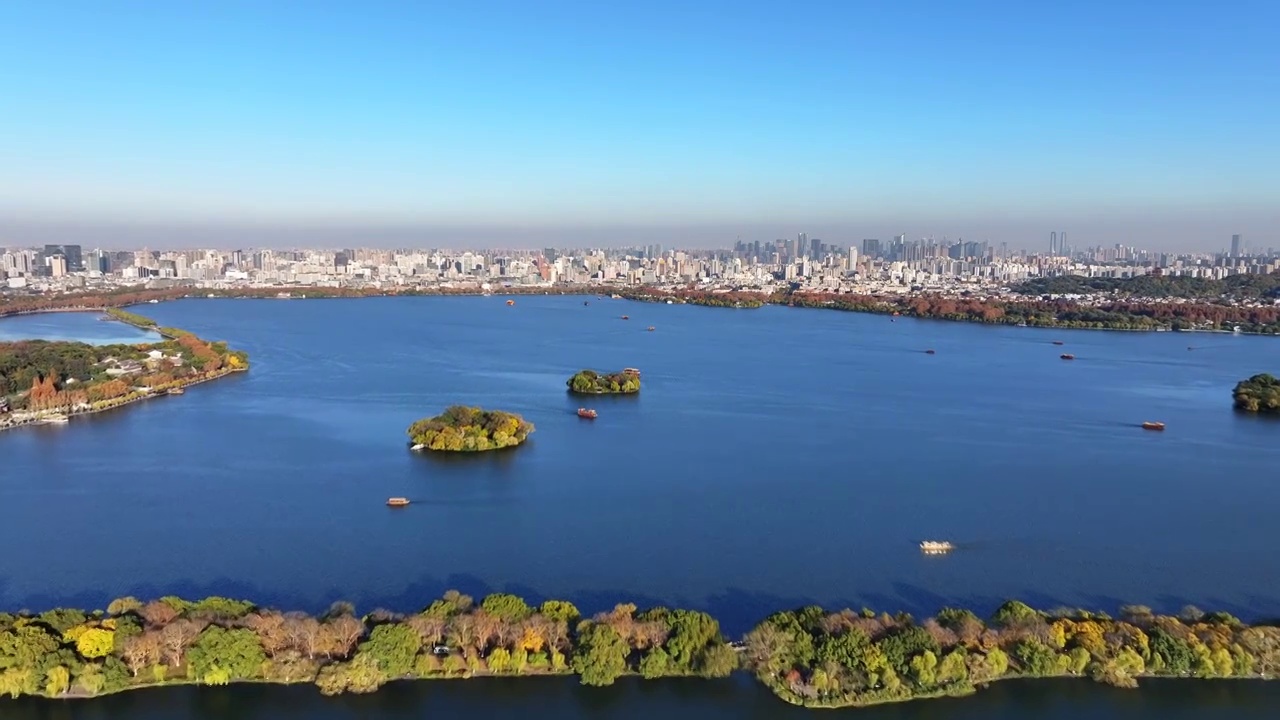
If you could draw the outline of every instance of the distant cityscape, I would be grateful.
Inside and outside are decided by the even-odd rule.
[[[790,284],[817,291],[879,293],[992,291],[1033,278],[1067,275],[1120,278],[1150,274],[1218,279],[1237,274],[1276,272],[1280,267],[1277,249],[1250,250],[1241,234],[1231,236],[1229,250],[1216,253],[1171,253],[1137,249],[1123,245],[1084,247],[1070,245],[1067,231],[1050,231],[1044,250],[1011,249],[1004,243],[926,238],[908,240],[905,234],[841,245],[798,233],[794,238],[735,243],[731,248],[716,250],[667,249],[660,245],[606,249],[572,249],[453,251],[445,249],[275,249],[154,251],[146,249],[123,251],[86,250],[78,245],[47,245],[37,248],[5,248],[0,255],[0,271],[6,291],[23,293],[70,292],[131,286],[225,288],[248,287],[458,288],[489,289],[495,286],[546,286],[576,284],[675,286],[771,291]]]

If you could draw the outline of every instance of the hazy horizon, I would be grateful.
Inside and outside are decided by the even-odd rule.
[[[997,0],[962,2],[652,2],[630,7],[571,1],[480,0],[464,5],[335,2],[187,4],[68,1],[0,3],[0,98],[0,247],[68,242],[105,247],[444,245],[463,247],[617,246],[635,243],[707,248],[805,234],[841,245],[900,234],[982,240],[1027,249],[1047,248],[1049,231],[1067,232],[1073,247],[1121,244],[1167,251],[1216,251],[1242,233],[1249,248],[1280,247],[1280,148],[1273,131],[1280,109],[1280,50],[1271,37],[1280,20],[1280,4],[1255,0],[1166,2],[1155,15],[1146,4],[1088,0],[1061,6]]]
[[[656,244],[668,249],[727,249],[737,242],[791,240],[800,232],[831,245],[859,247],[865,237],[887,241],[904,232],[910,241],[925,238],[990,242],[997,247],[1005,242],[1010,250],[1046,250],[1050,232],[1029,221],[1015,220],[964,224],[973,231],[939,231],[918,223],[840,223],[710,224],[694,226],[467,226],[319,224],[195,222],[185,223],[123,223],[119,221],[21,221],[0,217],[0,247],[40,246],[47,244],[77,244],[106,250],[216,248],[428,248],[485,249],[610,248]],[[1179,223],[1118,218],[1076,226],[1062,226],[1051,231],[1066,234],[1070,245],[1079,248],[1120,244],[1155,251],[1215,252],[1229,248],[1232,234],[1241,234],[1247,249],[1261,252],[1280,244],[1236,226],[1227,234],[1217,233],[1224,220],[1210,216]],[[1201,237],[1199,243],[1162,242],[1162,238]]]

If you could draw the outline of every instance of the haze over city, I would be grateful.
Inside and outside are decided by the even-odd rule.
[[[0,88],[0,247],[70,243],[108,248],[421,246],[474,247],[617,246],[642,243],[712,248],[807,233],[842,245],[900,233],[1038,248],[1052,230],[1067,230],[1080,246],[1123,244],[1168,250],[1222,250],[1240,233],[1256,248],[1280,246],[1280,148],[1273,135],[1280,99],[1280,54],[1272,36],[1280,16],[1275,3],[1243,1],[1226,4],[1167,2],[1156,15],[1146,5],[1085,1],[1057,8],[1017,2],[644,3],[621,8],[590,3],[485,2],[445,5],[228,2],[206,7],[144,3],[9,3],[0,8]]]

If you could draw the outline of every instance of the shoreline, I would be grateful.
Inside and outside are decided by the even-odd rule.
[[[1172,322],[1146,327],[1111,327],[1104,321],[1084,321],[1078,326],[1069,321],[1023,323],[1006,317],[1005,308],[1036,309],[1042,313],[1097,312],[1121,312],[1067,300],[1050,301],[1014,298],[998,300],[959,298],[926,293],[898,296],[798,291],[773,292],[751,291],[662,290],[648,286],[594,286],[570,285],[555,287],[504,287],[485,290],[474,288],[389,289],[381,290],[318,287],[302,288],[285,287],[232,289],[180,288],[66,296],[80,300],[95,300],[94,304],[62,307],[10,309],[0,305],[0,318],[49,312],[100,311],[142,304],[154,299],[163,302],[182,299],[264,299],[297,300],[358,299],[381,297],[421,297],[596,296],[603,299],[619,299],[658,304],[666,302],[732,309],[755,309],[766,306],[836,310],[919,319],[1045,329],[1145,332],[1195,332],[1267,336],[1280,334],[1280,327],[1273,332],[1250,330],[1235,331],[1218,327],[1178,328]],[[913,310],[913,301],[962,304],[1001,313],[989,319],[974,317],[933,316]],[[1244,309],[1216,303],[1152,303],[1145,307],[1193,308]],[[856,307],[838,305],[841,300],[868,303]],[[1245,321],[1223,321],[1222,325],[1235,325]],[[1249,311],[1270,311],[1268,307],[1258,307]],[[1146,318],[1151,316],[1138,314],[1129,317]],[[60,297],[46,299],[56,303]]]
[[[0,636],[30,644],[31,654],[13,657],[4,693],[56,700],[89,700],[125,692],[194,685],[314,685],[322,696],[371,693],[390,683],[516,677],[577,677],[582,685],[607,686],[622,678],[724,678],[745,673],[783,702],[808,709],[863,707],[972,695],[996,683],[1023,680],[1090,680],[1120,688],[1138,688],[1140,680],[1275,680],[1280,661],[1280,626],[1248,625],[1225,613],[1204,614],[1189,607],[1179,617],[1156,615],[1142,606],[1125,606],[1117,619],[1081,610],[1037,611],[1017,601],[1008,601],[986,622],[966,610],[946,609],[918,623],[909,615],[808,607],[771,614],[740,640],[730,641],[706,612],[660,607],[640,611],[631,603],[589,616],[560,599],[530,605],[517,595],[495,593],[478,600],[451,590],[419,612],[404,614],[381,610],[359,617],[350,604],[336,603],[325,613],[286,612],[220,596],[193,601],[171,596],[145,603],[132,597],[118,598],[105,611],[71,608],[0,615]],[[47,682],[29,682],[34,669],[54,666],[69,670],[60,682],[52,669]],[[799,656],[790,644],[798,632],[806,638]],[[12,685],[15,672],[29,679]]]
[[[8,419],[0,424],[0,432],[49,424],[51,419],[60,417],[69,422],[72,418],[112,411],[143,401],[169,396],[169,390],[182,390],[234,374],[248,371],[247,359],[243,368],[226,365],[208,373],[176,378],[170,383],[151,388],[147,392],[134,391],[122,396],[98,401],[108,403],[105,407],[76,409],[72,407],[37,411],[35,417],[24,417],[20,420]],[[109,321],[123,323],[137,329],[155,333],[161,338],[160,342],[177,341],[188,335],[200,343],[209,344],[192,333],[172,328],[164,328],[148,318],[130,313],[115,307],[98,308],[78,306],[65,308],[55,308],[22,312],[12,315],[28,315],[49,312],[99,312]],[[160,344],[154,341],[127,344],[150,347]],[[63,340],[54,342],[88,344],[81,341]],[[227,356],[233,356],[228,347]]]

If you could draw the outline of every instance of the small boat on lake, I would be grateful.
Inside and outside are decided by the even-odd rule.
[[[1165,423],[1154,421],[1146,421],[1141,424],[1141,427],[1146,430],[1159,431],[1163,431],[1165,428]]]
[[[656,331],[654,330],[657,329],[653,326],[649,326],[645,329],[650,332]]]
[[[639,370],[635,368],[624,368],[622,373],[626,374],[633,375],[638,377],[641,374]]]
[[[1055,340],[1056,341],[1052,341],[1052,344],[1055,345],[1060,346],[1064,345],[1064,342]]]
[[[61,414],[56,414],[46,417],[41,421],[46,424],[60,425],[69,423],[69,418],[65,415]]]
[[[182,395],[185,393],[184,389],[179,387],[174,387],[176,388],[171,388],[166,391],[167,395],[173,396]]]
[[[948,541],[929,541],[928,540],[920,542],[920,547],[921,551],[927,554],[940,554],[949,552],[954,549],[954,545]]]
[[[596,419],[598,415],[596,410],[588,408],[578,408],[577,414],[580,418],[591,419]]]
[[[627,315],[622,315],[621,318],[623,320],[629,320],[629,316]]]
[[[1075,356],[1072,354],[1063,354],[1059,357],[1064,360],[1074,360]]]
[[[506,301],[506,305],[509,306],[513,306],[515,305],[515,301],[510,299]]]
[[[391,507],[401,507],[408,506],[410,502],[409,498],[399,497],[392,497],[387,500],[386,504]]]
[[[584,306],[588,306],[589,305],[589,301],[584,301],[583,304]]]
[[[933,349],[928,349],[924,351],[926,355],[927,354],[933,355],[937,352]]]

